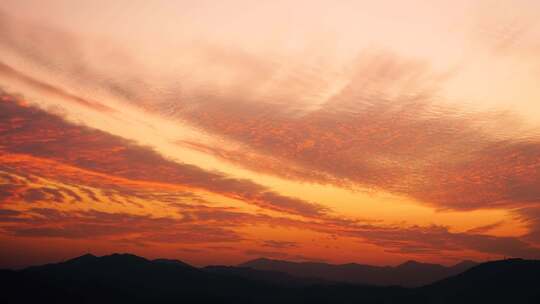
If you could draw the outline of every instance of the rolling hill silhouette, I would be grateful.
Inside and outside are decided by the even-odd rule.
[[[0,303],[213,303],[491,303],[538,303],[540,292],[537,282],[540,272],[540,261],[518,260],[505,260],[480,264],[462,273],[423,287],[415,288],[372,286],[348,283],[338,283],[321,279],[305,278],[278,271],[259,270],[246,267],[216,266],[197,268],[177,260],[150,260],[130,254],[114,254],[101,257],[86,255],[60,263],[35,266],[20,270],[0,270]],[[419,266],[414,262],[408,262],[394,268],[429,269],[434,266]]]
[[[421,293],[432,301],[438,303],[540,303],[540,260],[507,259],[503,260],[483,263],[465,272],[452,277],[447,278],[425,287],[421,288]]]
[[[260,270],[270,270],[283,272],[295,276],[307,278],[317,278],[339,282],[370,285],[378,285],[383,286],[396,285],[408,287],[416,287],[425,285],[462,272],[476,265],[476,263],[471,261],[464,261],[455,265],[450,267],[434,264],[421,263],[414,261],[408,261],[400,265],[394,267],[388,266],[376,266],[351,263],[347,264],[335,265],[325,263],[303,262],[293,262],[261,258],[238,265],[244,267],[248,267]]]

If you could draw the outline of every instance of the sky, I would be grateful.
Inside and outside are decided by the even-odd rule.
[[[151,258],[177,258],[194,265],[235,264],[260,257],[300,261],[393,265],[412,260],[450,265],[463,260],[481,261],[509,257],[540,258],[540,42],[539,1],[322,1],[141,1],[3,0],[0,4],[0,236],[0,267],[20,267],[66,259],[89,252],[99,255],[125,251]]]

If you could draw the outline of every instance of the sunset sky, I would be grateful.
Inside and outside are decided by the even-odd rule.
[[[0,4],[0,267],[18,267],[66,259],[89,252],[96,254],[129,252],[152,258],[176,258],[195,265],[234,264],[260,257],[300,261],[394,265],[410,260],[450,264],[469,259],[479,261],[509,257],[540,258],[540,0],[377,1],[315,0],[280,1],[2,0]]]

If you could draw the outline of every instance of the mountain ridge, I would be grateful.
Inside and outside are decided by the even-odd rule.
[[[294,276],[307,278],[308,277],[328,280],[338,282],[383,286],[397,285],[407,287],[419,287],[462,272],[476,265],[476,262],[468,261],[462,261],[450,266],[445,266],[438,264],[426,263],[410,260],[395,266],[379,266],[364,264],[353,263],[339,264],[333,264],[318,262],[296,262],[272,259],[262,257],[239,264],[240,267],[248,267],[259,270],[271,270],[284,272]]]
[[[410,303],[430,304],[439,303],[537,303],[540,298],[540,290],[537,286],[537,278],[540,273],[540,261],[515,259],[496,261],[479,264],[459,274],[422,287],[408,288],[393,286],[374,286],[295,278],[284,273],[257,270],[232,266],[184,267],[181,261],[151,260],[128,254],[115,254],[101,257],[85,255],[59,263],[31,267],[21,270],[0,270],[0,285],[3,289],[0,299],[3,303],[34,303],[38,302],[71,303],[267,303]],[[416,263],[408,263],[410,267]]]

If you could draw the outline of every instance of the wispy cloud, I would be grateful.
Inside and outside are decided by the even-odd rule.
[[[89,171],[136,181],[142,181],[160,183],[204,190],[243,200],[261,207],[308,216],[324,215],[326,208],[313,203],[290,197],[283,196],[249,180],[234,179],[217,172],[208,172],[196,166],[169,161],[149,148],[136,145],[130,141],[88,128],[71,124],[58,117],[37,109],[20,106],[13,100],[4,100],[0,105],[2,109],[3,122],[0,127],[4,140],[2,152],[29,155],[55,161]],[[14,120],[18,121],[16,125],[10,124]],[[52,175],[58,175],[57,171]]]
[[[240,165],[289,178],[348,186],[355,185],[407,195],[439,208],[460,209],[508,208],[526,204],[536,204],[540,199],[536,186],[540,181],[539,169],[540,131],[529,129],[508,112],[476,112],[435,103],[440,97],[437,90],[445,76],[433,75],[426,65],[401,59],[391,54],[380,54],[360,60],[356,74],[345,87],[331,98],[318,110],[300,117],[288,117],[269,112],[264,115],[237,116],[228,107],[208,107],[183,115],[213,132],[239,141],[245,145],[235,148],[211,147],[183,142],[179,143],[207,152]],[[241,105],[249,110],[250,104]]]

